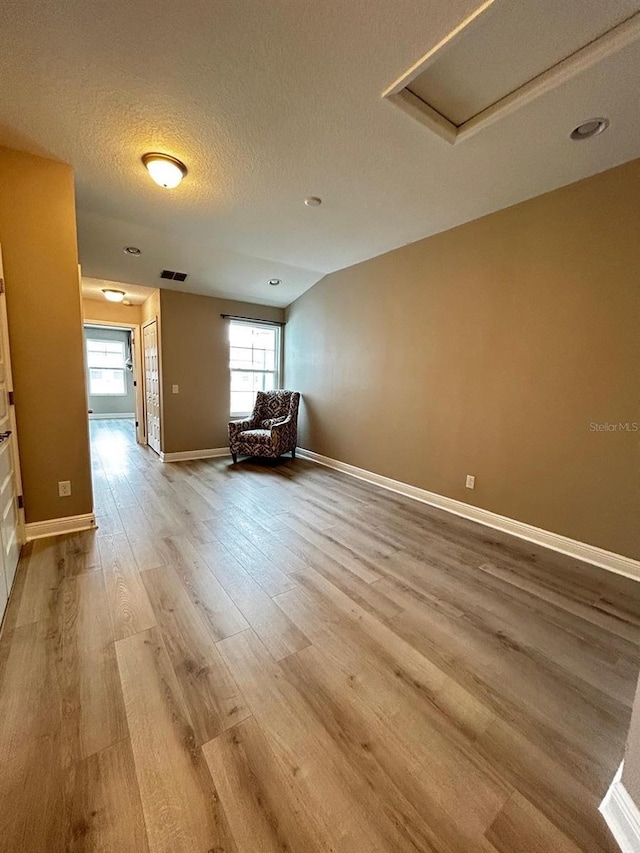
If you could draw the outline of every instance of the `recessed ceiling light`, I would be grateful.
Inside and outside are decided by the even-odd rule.
[[[171,156],[159,153],[147,153],[142,156],[142,161],[149,172],[152,179],[160,186],[164,188],[174,188],[178,186],[187,173],[187,168],[182,162]]]
[[[126,254],[133,256],[138,256],[142,254],[142,252],[140,248],[133,246],[125,246],[123,250]]]
[[[125,296],[125,292],[120,290],[114,289],[101,289],[106,299],[111,302],[122,302]]]
[[[313,196],[311,196],[304,199],[304,205],[313,207],[320,206],[322,202],[321,198]]]
[[[268,282],[269,285],[273,286],[277,286],[282,283],[280,279],[275,278],[271,278]]]
[[[571,139],[579,141],[592,138],[606,130],[609,125],[609,119],[600,117],[590,119],[577,126],[570,134]]]

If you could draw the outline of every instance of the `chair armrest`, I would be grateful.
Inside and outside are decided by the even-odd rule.
[[[254,420],[252,416],[251,418],[235,421],[229,421],[228,426],[230,436],[235,436],[239,433],[245,430],[253,428],[254,424]]]
[[[290,424],[292,420],[291,416],[287,416],[285,420],[271,426],[270,428],[272,432],[277,432],[281,431]]]
[[[297,435],[297,427],[295,419],[289,415],[284,421],[271,427],[271,440],[274,447],[279,448],[284,452],[295,447]]]

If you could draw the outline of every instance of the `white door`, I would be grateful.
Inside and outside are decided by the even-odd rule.
[[[13,398],[13,389],[9,345],[5,289],[1,255],[0,253],[0,576],[0,617],[1,619],[12,586],[20,553],[22,520],[18,500],[20,482],[17,439]]]
[[[143,326],[143,343],[145,390],[145,404],[147,443],[155,452],[160,453],[160,385],[159,366],[157,321],[153,320]]]

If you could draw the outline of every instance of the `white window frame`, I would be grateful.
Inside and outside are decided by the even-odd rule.
[[[126,349],[124,341],[114,340],[108,340],[100,338],[92,338],[87,336],[86,342],[87,356],[87,370],[89,382],[89,396],[94,397],[126,397],[128,394],[126,372]],[[89,366],[88,344],[91,342],[99,344],[110,343],[118,343],[122,349],[122,368],[117,367],[99,368]],[[123,375],[123,382],[124,392],[97,392],[93,390],[92,383],[91,370],[99,370],[97,369],[114,370],[120,370]]]
[[[265,322],[231,318],[229,321],[229,361],[231,354],[231,347],[230,330],[232,325],[241,325],[253,328],[267,328],[272,329],[275,333],[275,370],[260,370],[240,368],[233,368],[229,367],[230,383],[229,406],[230,404],[230,416],[233,420],[248,417],[253,411],[233,411],[231,408],[231,381],[233,373],[268,374],[274,374],[274,388],[279,389],[281,385],[283,350],[282,343],[282,325],[278,323]]]

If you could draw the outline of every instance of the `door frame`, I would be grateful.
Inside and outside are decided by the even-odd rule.
[[[160,341],[160,319],[157,314],[150,317],[141,324],[141,341],[140,352],[143,381],[143,413],[145,429],[145,439],[144,443],[148,445],[148,437],[146,431],[146,371],[144,359],[144,328],[154,323],[156,324],[156,340],[158,356],[158,392],[160,435],[160,449],[158,453],[159,457],[161,453],[164,432],[163,415],[163,398],[162,375],[162,357]]]
[[[14,471],[17,507],[17,533],[20,546],[26,544],[26,524],[23,495],[23,489],[20,460],[18,434],[14,397],[15,393],[11,360],[11,342],[9,328],[6,288],[1,248],[0,246],[0,291],[4,296],[4,310],[0,312],[0,323],[6,340],[7,350],[6,358],[7,362],[6,367],[8,377],[9,405],[9,417],[12,433],[11,449]],[[12,590],[8,590],[9,595]]]
[[[126,323],[83,318],[83,331],[88,326],[128,330],[132,331],[134,356],[133,361],[133,375],[135,391],[135,423],[136,439],[137,443],[146,445],[146,419],[144,407],[144,393],[143,389],[144,377],[144,372],[142,368],[142,333],[140,324],[130,324]],[[86,344],[84,350],[85,371],[86,369]]]

